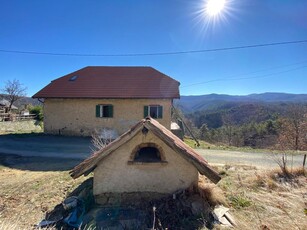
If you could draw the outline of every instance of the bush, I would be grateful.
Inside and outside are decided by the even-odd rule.
[[[36,106],[34,106],[29,109],[30,114],[34,114],[36,115],[36,119],[39,121],[43,121],[43,110],[42,106],[38,105]]]

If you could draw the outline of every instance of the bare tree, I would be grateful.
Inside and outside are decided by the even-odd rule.
[[[95,129],[93,133],[92,134],[92,138],[91,143],[92,141],[92,147],[90,147],[93,153],[102,149],[118,137],[118,133],[115,130],[106,128],[103,128],[99,130]]]
[[[7,100],[9,101],[9,105],[7,111],[8,112],[10,112],[13,104],[15,102],[21,98],[25,97],[26,95],[26,90],[27,88],[23,86],[24,85],[20,83],[19,80],[14,79],[13,81],[7,81],[3,89],[2,90],[3,93],[6,94]]]
[[[281,125],[278,139],[279,149],[286,150],[307,150],[307,106],[303,105],[292,105],[288,113],[288,117],[286,118],[281,119]]]
[[[233,122],[232,117],[229,113],[227,113],[222,116],[222,117],[224,129],[225,137],[226,135],[227,142],[229,146],[232,145],[233,138],[234,134],[234,126]]]
[[[291,156],[292,160],[291,165],[291,171],[292,173],[293,161],[293,150],[297,151],[302,150],[302,151],[307,150],[307,105],[301,105],[297,104],[291,106],[288,112],[288,116],[279,120],[280,126],[278,138],[276,148],[283,151],[281,158],[276,155],[274,159],[281,169],[284,175],[288,177],[291,175],[288,169],[288,161],[286,151],[291,151]]]

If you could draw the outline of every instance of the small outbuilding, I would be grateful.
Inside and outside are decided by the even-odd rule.
[[[70,173],[73,178],[77,178],[83,175],[87,175],[91,172],[94,172],[93,193],[97,204],[127,203],[133,202],[137,199],[145,199],[160,198],[197,185],[199,173],[209,178],[212,182],[216,183],[220,180],[220,176],[208,164],[208,162],[169,130],[152,118],[148,117],[139,122],[128,131],[102,149],[98,151],[75,167]]]

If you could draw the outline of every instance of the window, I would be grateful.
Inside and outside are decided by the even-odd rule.
[[[112,118],[113,116],[113,105],[96,105],[96,117],[108,118]]]
[[[149,117],[156,118],[162,118],[163,112],[163,107],[159,105],[151,105],[147,106],[144,106],[144,117],[151,116]]]
[[[75,75],[71,77],[70,77],[69,81],[74,81],[79,77]]]

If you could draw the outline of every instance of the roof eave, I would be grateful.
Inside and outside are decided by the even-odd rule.
[[[47,96],[36,94],[32,96],[32,98],[36,98],[53,99],[180,99],[180,96],[176,96],[162,97],[90,97],[92,96],[86,97],[73,97],[55,96]]]

